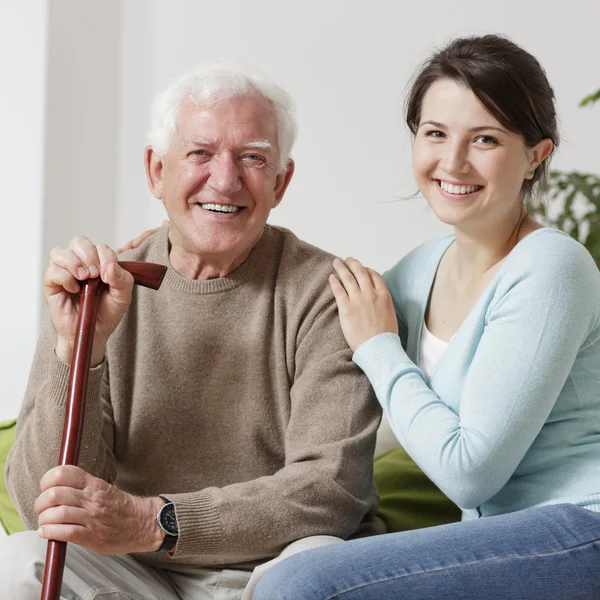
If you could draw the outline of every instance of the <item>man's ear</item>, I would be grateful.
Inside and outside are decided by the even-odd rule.
[[[144,161],[147,180],[149,189],[154,196],[159,199],[162,199],[162,194],[163,180],[162,176],[163,164],[163,160],[154,150],[151,146],[146,146],[144,153]]]
[[[289,158],[286,171],[283,172],[277,175],[275,186],[275,202],[273,208],[277,206],[281,201],[290,182],[294,173],[295,168],[295,164],[293,160]]]

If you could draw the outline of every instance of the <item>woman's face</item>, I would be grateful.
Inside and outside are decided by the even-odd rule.
[[[418,187],[440,220],[461,229],[469,230],[476,226],[478,231],[513,218],[521,209],[521,188],[524,180],[532,177],[530,171],[537,166],[537,152],[526,147],[522,136],[506,129],[484,107],[471,90],[451,80],[444,79],[434,82],[425,94],[421,109],[421,119],[413,145],[413,171]]]

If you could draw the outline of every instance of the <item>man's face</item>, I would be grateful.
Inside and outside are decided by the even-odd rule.
[[[229,99],[216,106],[196,106],[189,101],[182,105],[174,134],[167,155],[161,158],[147,148],[146,163],[151,192],[163,201],[171,223],[170,239],[173,250],[191,256],[196,255],[203,261],[227,264],[229,272],[243,262],[259,239],[270,212],[280,201],[291,178],[293,166],[286,172],[278,174],[279,156],[276,126],[270,108],[264,99],[256,96]]]

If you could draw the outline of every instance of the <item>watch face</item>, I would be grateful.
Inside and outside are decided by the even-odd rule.
[[[171,501],[163,506],[160,512],[160,524],[162,528],[167,534],[175,536],[178,535],[178,526],[176,518],[174,506]]]

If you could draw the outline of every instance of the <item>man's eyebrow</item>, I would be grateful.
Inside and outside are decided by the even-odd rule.
[[[272,150],[272,143],[267,140],[255,140],[247,143],[242,146],[243,149],[255,149]],[[202,146],[210,146],[211,142],[207,140],[202,138],[198,138],[191,136],[186,139],[186,143],[191,145]]]
[[[493,130],[508,134],[508,132],[503,128],[492,125],[483,125],[481,126],[477,126],[470,129],[469,131],[474,133],[489,130]],[[442,129],[447,127],[442,123],[429,120],[431,121],[425,121],[420,124],[419,127],[426,125],[430,125]]]
[[[201,146],[208,146],[212,143],[204,139],[191,136],[186,139],[186,143],[189,144]]]
[[[270,150],[272,149],[272,145],[269,141],[265,140],[259,140],[257,141],[253,141],[243,145],[243,149],[257,149]]]

